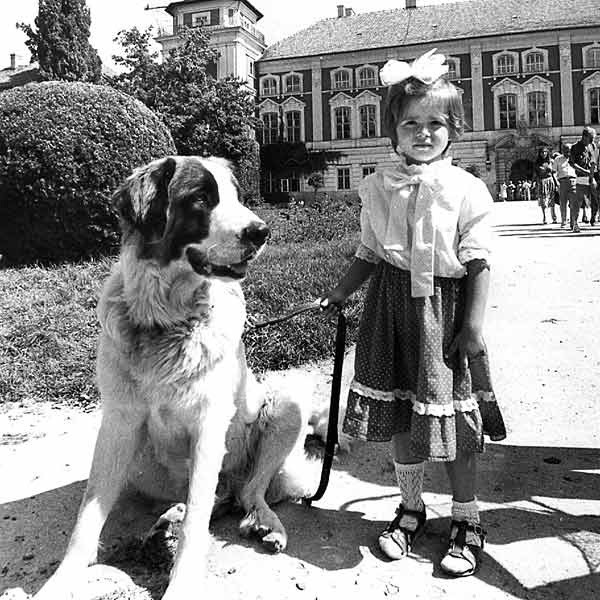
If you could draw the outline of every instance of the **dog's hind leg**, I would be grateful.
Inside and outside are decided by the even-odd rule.
[[[268,506],[267,497],[271,496],[272,503],[289,497],[287,488],[280,479],[282,467],[289,456],[298,452],[303,452],[302,448],[307,418],[301,402],[290,396],[273,400],[267,400],[254,427],[258,428],[258,438],[253,450],[255,454],[251,459],[253,466],[251,476],[242,489],[240,500],[246,514],[240,525],[240,532],[245,535],[255,534],[260,538],[264,546],[274,552],[283,551],[287,545],[287,534],[277,515]]]

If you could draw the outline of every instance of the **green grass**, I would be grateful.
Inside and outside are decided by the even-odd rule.
[[[106,259],[47,267],[29,267],[0,270],[0,402],[48,401],[86,406],[95,404],[98,399],[94,381],[96,345],[99,330],[95,310],[102,284],[114,259]],[[284,210],[264,209],[256,210],[272,229],[272,237],[264,253],[250,268],[244,287],[249,315],[260,318],[278,314],[295,304],[315,298],[332,287],[351,260],[358,237],[358,207],[337,203],[322,207]],[[245,335],[249,364],[257,371],[286,368],[332,356],[336,323],[317,313],[310,313],[286,322],[257,330],[249,330]],[[349,303],[346,311],[349,325],[348,342],[354,340],[362,296],[359,292]]]

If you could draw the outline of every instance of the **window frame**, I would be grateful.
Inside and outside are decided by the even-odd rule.
[[[293,143],[302,141],[302,114],[301,110],[295,109],[285,111],[284,116],[284,137],[287,142]],[[289,121],[290,117],[293,119],[297,116],[297,122],[290,127]],[[290,136],[290,130],[294,132],[294,135]]]
[[[368,138],[377,137],[377,106],[374,104],[363,104],[358,107],[358,115],[360,131],[360,138]],[[363,119],[363,113],[367,113],[365,119]],[[371,131],[371,125],[372,127],[372,134]]]
[[[338,166],[337,169],[337,191],[347,191],[351,189],[351,166]]]
[[[499,129],[516,129],[517,125],[518,109],[518,94],[511,92],[506,92],[498,95],[498,107]],[[502,109],[502,99],[514,98],[514,108],[512,109],[507,105],[506,111]],[[511,125],[511,116],[514,111],[514,124]],[[507,114],[504,119],[506,122],[506,126],[503,126],[503,114]]]
[[[598,87],[593,87],[588,90],[589,96],[589,104],[590,110],[589,121],[591,125],[600,125],[600,86]],[[593,96],[595,92],[597,97],[595,103]]]
[[[351,69],[344,67],[340,67],[331,71],[331,90],[346,90],[352,88],[352,73]],[[340,85],[337,80],[337,77],[342,75],[345,77],[345,83]]]
[[[378,82],[377,69],[373,66],[369,65],[365,65],[357,69],[357,88],[364,89],[377,86]],[[365,78],[365,73],[369,73],[372,75],[368,78]]]
[[[260,90],[261,96],[265,97],[278,95],[278,91],[279,83],[277,77],[270,75],[266,75],[260,78]],[[266,92],[265,90],[267,82],[272,82],[274,90],[273,92]]]
[[[530,127],[548,127],[548,95],[543,91],[535,90],[533,91],[527,92],[526,96],[527,114],[527,122]],[[540,106],[535,106],[532,108],[532,100],[541,98],[543,109],[543,116],[540,120],[541,111]],[[532,120],[532,113],[535,113],[535,118]],[[533,104],[537,104],[534,101]]]
[[[274,111],[266,111],[260,114],[261,126],[261,140],[262,145],[277,143],[279,136],[279,114]],[[267,126],[266,120],[266,116],[271,123]],[[269,132],[269,138],[267,142],[267,132]],[[274,126],[273,121],[272,117],[274,117]],[[273,132],[275,132],[273,137]]]
[[[288,74],[284,77],[284,93],[289,94],[297,94],[302,93],[302,76],[298,73],[293,72]],[[290,81],[296,81],[298,86],[290,86]]]
[[[341,106],[337,106],[333,108],[335,135],[335,140],[345,140],[352,139],[352,110],[351,106],[343,105]],[[342,120],[341,124],[339,118],[341,115],[347,115],[346,121]],[[347,127],[347,135],[345,135],[346,131]],[[339,134],[341,130],[342,135]]]

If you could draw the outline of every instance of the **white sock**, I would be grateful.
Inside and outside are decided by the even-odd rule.
[[[403,507],[408,510],[423,511],[425,507],[422,498],[424,474],[424,463],[405,464],[399,463],[394,460],[394,465],[397,479],[401,494]]]
[[[453,499],[451,512],[452,514],[452,519],[456,521],[466,521],[473,524],[479,524],[480,520],[477,501],[475,497],[472,501],[461,503]]]

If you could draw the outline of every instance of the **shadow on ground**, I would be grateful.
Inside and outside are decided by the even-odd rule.
[[[600,449],[527,447],[489,444],[481,459],[479,497],[485,509],[483,516],[489,543],[483,566],[476,576],[482,582],[525,600],[588,599],[600,596],[600,517],[594,513],[600,500]],[[85,482],[78,482],[34,497],[0,505],[1,549],[0,590],[19,585],[31,592],[39,588],[58,564],[74,522]],[[366,518],[359,505],[367,501],[384,502],[393,507],[398,500],[388,487],[380,487],[381,495],[349,498],[338,510],[288,503],[279,506],[277,511],[287,528],[290,541],[285,557],[328,572],[347,571],[361,565],[365,547],[383,569],[388,562],[378,549],[376,538],[387,522]],[[357,480],[352,489],[378,489],[361,483],[394,486],[393,473],[387,444],[363,444],[337,461],[330,486],[335,486],[337,476],[348,475]],[[137,496],[121,502],[103,533],[105,558],[146,532],[164,507],[145,501]],[[523,584],[523,569],[537,570],[558,557],[544,554],[545,539],[558,539],[576,550],[579,562],[587,566],[585,575],[568,568],[569,576],[551,578],[550,583],[527,585]],[[229,515],[211,524],[221,557],[228,551],[241,552],[257,564],[270,560],[257,541],[242,539],[238,533],[239,516]],[[444,579],[436,565],[444,551],[449,524],[448,516],[438,517],[432,511],[425,535],[415,549],[417,560],[427,564],[434,579]],[[122,556],[114,564],[130,575],[135,582],[148,590],[150,594],[123,596],[129,598],[159,598],[167,580],[167,571],[142,565]],[[428,465],[425,492],[448,494],[443,464]],[[510,567],[510,558],[527,548],[515,570]],[[555,552],[551,543],[546,552]]]

